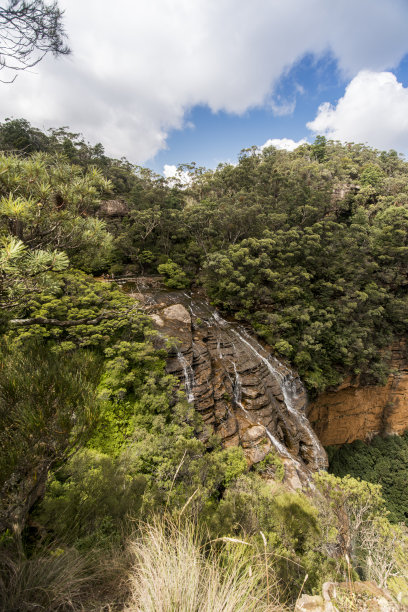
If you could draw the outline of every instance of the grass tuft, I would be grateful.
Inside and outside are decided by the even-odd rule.
[[[269,579],[269,604],[266,586],[265,567],[258,557],[251,556],[250,549],[245,542],[233,541],[225,541],[215,549],[213,542],[201,547],[200,535],[192,523],[185,523],[182,528],[173,523],[157,520],[143,528],[141,538],[131,544],[135,560],[130,577],[130,589],[131,595],[125,612],[171,612],[178,610],[185,612],[272,612],[284,609],[272,599],[271,591],[273,587]]]

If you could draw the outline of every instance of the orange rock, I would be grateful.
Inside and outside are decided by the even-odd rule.
[[[362,440],[369,439],[378,434],[401,434],[408,429],[408,360],[406,356],[406,346],[404,342],[397,342],[391,348],[391,364],[392,372],[385,386],[361,386],[346,380],[337,390],[325,392],[319,396],[317,400],[309,405],[308,412],[308,417],[323,446],[350,443],[357,439]]]

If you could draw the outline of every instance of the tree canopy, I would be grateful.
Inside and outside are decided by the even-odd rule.
[[[211,172],[190,165],[191,184],[176,185],[144,168],[107,157],[100,145],[91,145],[65,128],[41,132],[20,118],[0,124],[0,490],[0,604],[7,609],[81,609],[124,608],[123,578],[129,571],[128,534],[159,515],[170,517],[182,528],[186,516],[204,529],[195,546],[207,556],[209,539],[215,546],[223,569],[226,552],[218,544],[244,545],[254,555],[244,559],[243,576],[262,561],[266,573],[260,581],[268,608],[272,577],[277,598],[294,605],[304,585],[315,593],[326,580],[358,578],[373,579],[397,593],[407,591],[408,541],[404,527],[389,522],[406,517],[406,508],[390,493],[405,484],[400,469],[392,480],[389,467],[375,449],[351,458],[366,479],[373,465],[384,487],[385,502],[379,484],[322,473],[317,475],[307,494],[287,491],[282,483],[284,464],[273,451],[251,470],[240,447],[222,448],[217,436],[202,436],[204,423],[164,365],[172,343],[155,331],[136,300],[102,275],[162,274],[168,288],[205,290],[213,303],[237,319],[249,322],[273,350],[293,363],[314,393],[351,375],[382,381],[387,373],[387,344],[407,332],[408,164],[394,152],[379,152],[360,145],[344,145],[321,138],[292,152],[254,148],[242,152],[237,166],[223,165]],[[402,471],[405,445],[389,443]]]

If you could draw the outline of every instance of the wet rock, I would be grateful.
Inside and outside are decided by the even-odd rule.
[[[208,426],[221,437],[224,447],[240,444],[250,465],[259,462],[272,450],[284,459],[288,477],[294,486],[300,486],[309,470],[319,469],[327,465],[326,455],[304,414],[307,402],[306,392],[299,378],[284,365],[277,361],[255,338],[237,325],[226,321],[206,302],[189,298],[185,293],[150,294],[146,300],[154,324],[161,334],[175,338],[176,344],[167,361],[167,371],[179,377],[181,386],[197,411],[202,415],[208,433]]]
[[[189,313],[185,307],[181,304],[176,304],[165,308],[162,312],[162,316],[167,319],[177,321],[187,325],[191,325],[191,317]]]

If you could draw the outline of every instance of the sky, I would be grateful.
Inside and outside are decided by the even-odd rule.
[[[48,56],[34,68],[19,74],[14,83],[0,85],[0,120],[23,117],[39,128],[67,126],[93,144],[101,142],[109,156],[123,157],[170,177],[178,164],[193,162],[211,169],[224,162],[234,163],[241,148],[268,144],[290,149],[303,142],[312,142],[317,134],[344,141],[362,142],[379,149],[394,149],[408,155],[408,0],[115,0],[60,0],[59,5],[65,11],[64,22],[72,55],[58,59]]]

